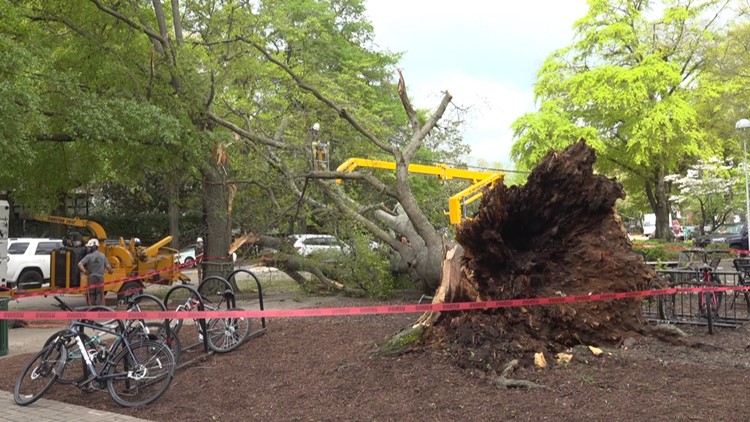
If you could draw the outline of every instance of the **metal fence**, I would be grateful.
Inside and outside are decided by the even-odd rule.
[[[707,321],[705,314],[699,307],[699,293],[677,293],[677,294],[653,296],[644,299],[642,308],[643,314],[648,320],[658,322],[705,325]],[[718,304],[718,318],[714,317],[713,325],[728,327],[738,327],[748,320],[750,316],[750,293],[742,291],[716,292]],[[702,271],[694,269],[658,269],[657,273],[667,287],[685,288],[694,287],[705,287]],[[741,286],[746,284],[740,272],[726,270],[721,267],[712,272],[714,285],[727,286]]]

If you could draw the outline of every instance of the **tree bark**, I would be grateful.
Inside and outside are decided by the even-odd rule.
[[[168,208],[169,230],[170,234],[173,238],[171,245],[172,247],[177,249],[180,247],[179,224],[180,199],[179,196],[179,183],[171,177],[167,177],[168,203]]]
[[[202,169],[202,174],[204,179],[203,188],[203,203],[206,222],[205,249],[204,258],[201,264],[203,271],[203,278],[211,276],[218,276],[226,278],[234,268],[232,259],[228,252],[231,240],[231,217],[227,212],[230,195],[229,189],[226,182],[228,162],[221,146],[217,146],[214,151],[215,152]]]

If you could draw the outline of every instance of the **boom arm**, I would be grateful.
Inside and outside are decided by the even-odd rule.
[[[498,173],[451,168],[444,164],[438,164],[433,166],[417,164],[410,164],[407,170],[411,173],[437,176],[440,180],[449,180],[454,178],[465,180],[470,180],[474,183],[476,183]],[[351,158],[340,165],[336,170],[343,172],[352,172],[358,167],[365,167],[392,170],[396,170],[396,163],[392,162],[359,158]]]
[[[32,219],[38,221],[54,223],[69,226],[87,228],[92,232],[97,239],[102,240],[106,240],[107,236],[106,232],[102,226],[98,223],[93,221],[80,219],[76,217],[71,218],[69,217],[65,217],[45,215],[34,215],[30,217],[22,217],[26,219]]]
[[[502,173],[498,173],[451,168],[444,164],[438,164],[433,166],[417,164],[410,164],[407,170],[411,173],[437,176],[441,180],[459,179],[472,181],[472,185],[449,198],[449,208],[448,215],[452,224],[458,224],[465,215],[463,211],[466,205],[482,197],[481,189],[487,186],[492,186],[503,178]],[[391,170],[396,170],[396,163],[392,162],[359,158],[351,158],[340,165],[336,170],[342,172],[352,172],[358,167],[364,167]]]

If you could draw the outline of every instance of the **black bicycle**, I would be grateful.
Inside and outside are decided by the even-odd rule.
[[[131,339],[122,321],[116,320],[116,324],[105,324],[88,320],[73,320],[67,330],[60,332],[36,355],[26,364],[14,387],[14,400],[16,404],[24,406],[33,403],[43,396],[59,378],[82,389],[97,390],[106,388],[113,400],[120,405],[126,407],[144,406],[158,399],[169,387],[173,380],[176,365],[172,351],[161,341],[141,336]],[[115,340],[109,347],[98,336],[92,337],[83,334],[84,329],[90,329],[113,336]],[[82,371],[74,373],[72,377],[66,377],[65,372],[69,369],[68,360],[79,360]],[[54,298],[64,304],[58,297]]]
[[[175,286],[170,293],[167,308],[179,311],[198,311],[201,304],[204,310],[243,310],[235,306],[234,295],[230,284],[220,277],[212,276],[203,280],[196,291],[186,286]],[[218,353],[224,353],[234,350],[242,344],[251,332],[252,324],[252,318],[211,318],[206,321],[207,342],[210,349]],[[179,333],[183,324],[183,319],[169,321],[171,332]],[[203,341],[204,334],[200,324],[196,324],[199,341]]]

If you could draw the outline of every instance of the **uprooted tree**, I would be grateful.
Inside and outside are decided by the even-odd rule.
[[[485,191],[478,214],[458,227],[457,240],[463,248],[463,253],[448,254],[435,302],[481,301],[635,291],[648,288],[655,277],[654,271],[646,267],[642,257],[633,251],[625,230],[615,211],[615,202],[626,195],[617,181],[593,173],[595,152],[582,140],[561,151],[550,151],[533,171],[525,185],[509,187],[499,185]],[[413,328],[427,345],[448,346],[462,364],[498,370],[510,358],[529,356],[527,352],[552,352],[576,345],[613,345],[643,329],[640,298],[599,302],[568,303],[545,306],[495,309],[456,313],[426,313]]]

